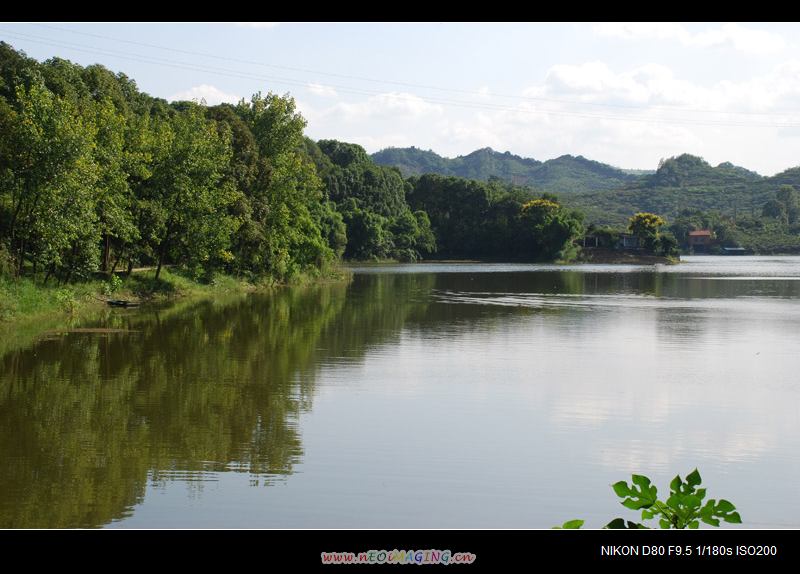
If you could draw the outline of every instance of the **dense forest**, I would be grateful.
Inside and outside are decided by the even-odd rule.
[[[570,215],[551,197],[539,200],[531,191],[455,178],[404,180],[399,169],[377,165],[361,146],[330,140],[315,142],[304,136],[305,124],[290,96],[255,94],[249,101],[209,106],[194,102],[167,102],[141,92],[132,79],[98,65],[83,67],[57,57],[40,63],[2,43],[0,47],[0,264],[5,274],[26,275],[38,281],[64,283],[141,266],[154,266],[156,280],[165,264],[177,265],[195,279],[210,279],[216,273],[285,280],[302,273],[316,273],[341,258],[361,260],[390,259],[413,261],[426,256],[501,256],[506,252],[530,259],[550,259],[563,252],[582,231],[579,215]],[[460,226],[469,225],[469,242]]]
[[[359,147],[329,142],[315,144],[303,136],[305,121],[296,111],[292,97],[255,94],[250,101],[209,107],[191,102],[168,103],[140,92],[133,80],[97,65],[84,68],[56,57],[40,64],[2,43],[0,51],[0,254],[4,271],[67,282],[88,277],[96,270],[109,271],[141,265],[156,266],[156,278],[165,263],[178,264],[199,279],[217,272],[282,279],[324,268],[343,254],[359,258],[392,257],[413,260],[434,250],[435,244],[425,213],[412,213],[405,201],[403,180],[395,169],[376,167]]]
[[[97,65],[84,68],[58,58],[40,64],[2,44],[0,48],[0,225],[4,265],[47,282],[51,277],[63,282],[87,277],[97,269],[113,271],[120,266],[155,265],[157,277],[164,263],[179,263],[198,278],[220,270],[233,273],[268,274],[283,278],[310,269],[318,269],[335,258],[337,245],[328,241],[344,225],[330,202],[324,199],[322,184],[311,161],[302,153],[304,120],[297,114],[291,98],[257,94],[236,106],[207,107],[188,102],[168,103],[140,92],[132,80]]]
[[[586,228],[619,234],[630,230],[634,212],[660,214],[666,232],[684,246],[688,230],[712,227],[717,245],[743,245],[755,251],[775,252],[800,250],[800,225],[797,220],[800,168],[767,178],[728,163],[713,168],[700,158],[685,155],[663,161],[654,173],[631,173],[580,157],[564,156],[544,163],[486,149],[452,161],[422,150],[387,150],[371,156],[359,145],[330,140],[315,142],[304,135],[306,124],[289,95],[257,94],[234,105],[206,106],[204,102],[168,102],[141,92],[131,78],[98,65],[83,67],[57,57],[40,63],[0,41],[0,276],[26,276],[41,284],[66,283],[141,267],[153,267],[156,279],[167,264],[197,280],[210,281],[218,274],[283,281],[323,273],[340,259],[415,261],[424,258],[506,259],[551,261],[573,259]],[[672,249],[672,239],[664,239],[664,248]]]
[[[424,210],[428,215],[437,238],[440,256],[450,258],[529,259],[534,255],[540,260],[571,259],[576,251],[572,241],[583,234],[583,214],[560,205],[556,197],[548,194],[536,198],[530,189],[505,183],[495,179],[489,182],[434,175],[409,178],[408,202],[416,209]]]

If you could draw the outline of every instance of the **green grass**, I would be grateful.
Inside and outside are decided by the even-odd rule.
[[[79,308],[89,304],[102,288],[103,282],[99,281],[94,281],[62,287],[50,286],[46,287],[35,283],[28,278],[11,279],[0,276],[0,320],[5,321],[23,316],[28,317],[44,314],[74,314]]]
[[[199,297],[210,297],[273,288],[285,285],[300,285],[331,281],[340,281],[347,278],[351,272],[337,266],[332,266],[321,270],[297,275],[288,281],[282,282],[266,277],[255,281],[219,274],[205,282],[197,281],[175,269],[162,269],[159,279],[155,280],[155,270],[147,270],[133,273],[130,277],[119,276],[122,281],[95,280],[63,286],[43,285],[28,278],[13,279],[0,276],[0,324],[44,317],[74,318],[86,312],[106,307],[106,299],[120,299],[144,302],[152,302]]]

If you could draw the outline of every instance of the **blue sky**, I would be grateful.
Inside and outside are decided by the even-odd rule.
[[[134,78],[143,91],[169,100],[203,98],[210,104],[247,98],[257,91],[289,92],[308,121],[307,134],[314,139],[334,138],[361,144],[371,153],[387,146],[416,146],[451,157],[485,147],[543,160],[569,153],[627,168],[654,169],[660,159],[686,152],[701,156],[714,165],[726,160],[769,175],[800,164],[800,25],[751,23],[659,24],[477,24],[326,23],[114,24],[0,23],[0,38],[40,61],[57,55],[84,65],[98,63]]]

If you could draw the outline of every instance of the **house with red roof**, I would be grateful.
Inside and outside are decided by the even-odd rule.
[[[688,244],[690,251],[697,253],[705,253],[709,251],[712,239],[712,231],[708,229],[701,229],[688,232]]]

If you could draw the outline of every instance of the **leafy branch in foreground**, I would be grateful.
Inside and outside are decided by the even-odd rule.
[[[632,510],[641,510],[642,521],[658,518],[660,528],[665,529],[697,529],[702,522],[718,528],[720,521],[731,523],[741,523],[741,517],[732,503],[724,499],[710,499],[703,504],[706,494],[706,488],[699,488],[702,478],[697,469],[687,475],[685,481],[678,475],[670,482],[670,496],[664,501],[658,500],[656,488],[647,476],[633,474],[631,483],[620,481],[612,485],[615,494],[622,499],[621,504]],[[609,529],[643,529],[648,527],[641,523],[616,518],[603,527]],[[583,520],[571,520],[556,528],[565,529],[579,529],[583,524]]]

